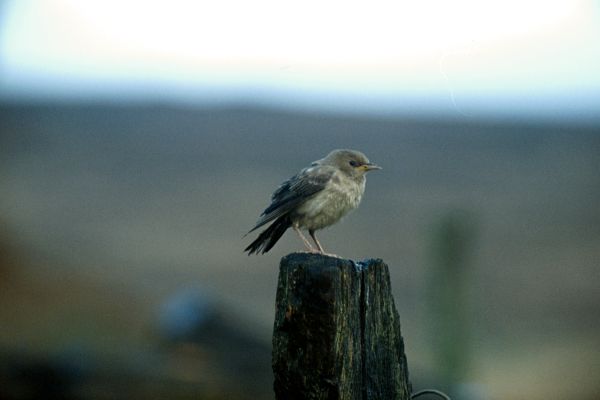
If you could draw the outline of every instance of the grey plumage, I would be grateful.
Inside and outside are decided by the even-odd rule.
[[[366,172],[381,168],[371,163],[363,153],[352,150],[334,150],[324,158],[316,161],[283,183],[273,194],[271,198],[271,204],[264,210],[256,224],[249,233],[272,221],[275,221],[265,230],[245,249],[249,254],[258,253],[265,253],[271,249],[289,227],[293,228],[301,237],[309,251],[316,251],[302,233],[299,229],[307,229],[319,252],[323,253],[322,247],[316,238],[315,231],[324,228],[337,222],[350,211],[357,207],[364,193]]]

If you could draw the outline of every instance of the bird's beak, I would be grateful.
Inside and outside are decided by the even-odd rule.
[[[368,163],[361,166],[361,168],[365,171],[377,170],[381,170],[383,168],[373,163]]]

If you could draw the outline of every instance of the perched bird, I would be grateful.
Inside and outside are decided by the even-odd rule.
[[[253,231],[272,221],[275,221],[265,230],[245,250],[249,255],[255,253],[266,253],[273,247],[290,226],[296,231],[309,251],[323,253],[323,248],[315,236],[315,232],[337,222],[350,211],[358,206],[365,189],[366,172],[382,168],[370,162],[364,154],[354,150],[339,149],[331,152],[325,158],[315,161],[308,167],[286,181],[273,193],[270,205],[264,210],[256,224],[248,233]],[[316,245],[316,250],[302,233],[300,229],[306,229]]]

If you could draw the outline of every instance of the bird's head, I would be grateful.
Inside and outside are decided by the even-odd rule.
[[[344,173],[352,177],[357,178],[363,177],[368,171],[383,169],[375,164],[371,163],[365,155],[361,152],[353,150],[339,149],[331,152],[322,160],[322,164],[326,164],[334,166],[340,169]]]

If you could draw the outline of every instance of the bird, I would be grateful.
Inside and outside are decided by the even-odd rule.
[[[360,151],[345,149],[335,149],[323,158],[314,162],[281,184],[272,194],[270,205],[263,211],[255,225],[246,235],[271,222],[273,222],[244,250],[249,255],[269,252],[290,226],[297,233],[309,252],[314,253],[326,254],[315,233],[319,230],[334,224],[351,211],[358,207],[365,190],[366,175],[369,171],[383,169],[372,162]],[[312,245],[302,232],[302,228],[307,230],[316,247]]]

